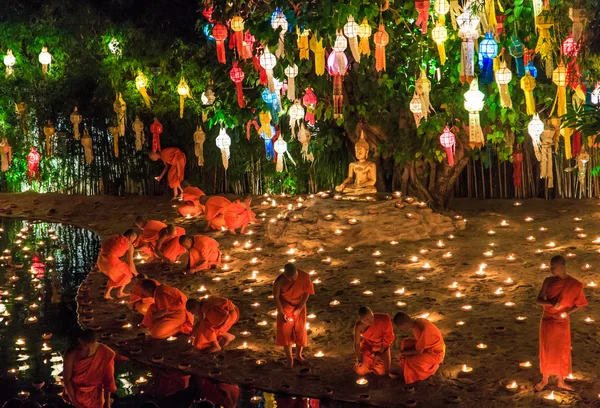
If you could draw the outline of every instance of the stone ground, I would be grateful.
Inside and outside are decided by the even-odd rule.
[[[251,228],[253,234],[244,236],[218,232],[210,234],[220,242],[223,253],[230,258],[222,268],[191,276],[183,275],[183,265],[139,264],[138,271],[183,290],[189,296],[220,294],[233,300],[242,309],[242,317],[232,331],[237,337],[230,350],[211,356],[190,348],[184,335],[171,342],[149,339],[138,325],[142,318],[117,301],[106,302],[101,297],[107,278],[93,270],[78,294],[80,324],[97,328],[106,343],[131,359],[177,371],[182,362],[191,364],[185,371],[277,392],[283,391],[314,397],[328,396],[342,401],[359,401],[380,406],[410,406],[411,400],[424,407],[444,406],[458,396],[463,406],[526,407],[561,405],[596,407],[600,390],[595,359],[598,348],[597,325],[584,322],[586,316],[598,321],[596,288],[586,286],[593,281],[600,284],[599,246],[593,242],[600,235],[598,201],[527,200],[517,207],[513,201],[456,200],[453,214],[441,215],[404,200],[381,196],[378,202],[353,202],[305,197],[300,208],[297,197],[257,197],[254,211],[266,221]],[[400,309],[415,315],[425,315],[441,329],[447,342],[446,361],[434,377],[410,387],[388,378],[368,377],[368,386],[358,387],[353,370],[352,331],[357,308],[367,304],[375,311],[393,314]],[[0,194],[0,216],[22,217],[69,223],[93,230],[104,236],[130,228],[137,214],[176,223],[192,234],[201,232],[205,221],[179,218],[172,201],[153,197],[72,196],[25,194]],[[546,391],[534,394],[533,387],[540,377],[538,367],[538,320],[542,310],[534,305],[537,292],[548,271],[540,269],[555,254],[573,254],[568,261],[569,272],[585,283],[589,307],[572,315],[573,367],[575,392],[558,391],[553,385]],[[274,346],[275,328],[270,287],[280,268],[292,258],[302,270],[313,271],[317,294],[309,299],[310,330],[307,352],[310,371],[298,366],[292,373],[283,369],[281,351]],[[487,264],[484,276],[475,275],[482,263]],[[504,387],[515,380],[518,387],[512,392]],[[464,364],[474,369],[469,374],[460,371]],[[520,368],[519,363],[531,361],[531,368]],[[476,347],[480,342],[488,345],[484,351]],[[262,367],[255,364],[258,359],[267,361]],[[242,338],[241,331],[249,331],[251,336]],[[555,401],[546,399],[553,390]],[[396,331],[397,338],[410,335]],[[340,302],[338,306],[329,306],[334,299]],[[246,342],[249,349],[236,349]],[[250,279],[256,270],[256,282]]]

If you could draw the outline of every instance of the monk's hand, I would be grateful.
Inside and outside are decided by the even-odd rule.
[[[554,306],[555,309],[561,309],[562,307],[563,306],[559,303],[561,302],[557,302]]]
[[[302,310],[302,308],[295,308],[292,313],[292,317],[299,317],[300,314]]]
[[[161,176],[157,176],[156,178],[155,176],[155,180],[160,181],[161,181],[162,177]]]

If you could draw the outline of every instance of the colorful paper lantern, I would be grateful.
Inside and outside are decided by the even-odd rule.
[[[335,65],[338,75],[345,75],[348,64],[347,58],[345,54],[345,50],[347,49],[348,41],[343,35],[341,30],[337,30],[336,40],[333,46],[333,50],[335,54]],[[330,69],[330,75],[335,75],[331,73],[332,66],[330,62],[331,55],[328,62]]]
[[[457,17],[460,16],[462,12],[462,8],[459,4],[458,0],[450,0],[450,13],[452,25],[454,30],[456,31],[458,27],[457,22]]]
[[[294,65],[289,65],[285,68],[284,73],[288,79],[287,86],[287,98],[293,101],[295,100],[295,82],[294,78],[298,75],[298,68],[296,64],[292,64]]]
[[[75,105],[74,110],[70,115],[69,118],[73,126],[73,131],[75,141],[80,139],[80,131],[79,126],[82,120],[82,115],[79,113],[77,105],[76,107]]]
[[[420,99],[421,103],[421,113],[424,119],[427,120],[430,112],[434,112],[433,106],[431,104],[429,95],[431,91],[431,83],[427,77],[425,69],[421,68],[420,73],[420,77],[415,82],[415,92]]]
[[[512,99],[511,101],[508,85],[512,79],[512,72],[506,66],[506,64],[503,60],[500,64],[500,68],[495,72],[495,79],[499,89],[501,106],[504,108],[512,108]]]
[[[443,132],[440,136],[440,144],[445,148],[449,166],[454,166],[454,154],[456,141],[456,137],[450,130],[448,126],[446,126]]]
[[[436,23],[436,27],[432,30],[432,38],[437,46],[441,65],[444,65],[446,60],[446,55],[444,42],[448,39],[447,29],[439,21]]]
[[[230,155],[231,137],[226,133],[226,129],[222,127],[218,136],[216,139],[216,146],[220,149],[221,153],[222,162],[225,169],[227,170],[229,162]]]
[[[542,159],[541,154],[541,136],[544,131],[545,126],[536,112],[529,123],[527,128],[533,144],[534,150],[537,160],[541,162]]]
[[[0,170],[3,172],[9,171],[8,170],[12,161],[12,148],[6,138],[3,138],[0,144],[0,149],[1,165]]]
[[[139,71],[138,75],[136,76],[135,81],[136,88],[141,95],[146,106],[150,108],[152,100],[148,94],[146,89],[148,85],[149,81],[148,79],[142,71]]]
[[[290,125],[292,132],[292,134],[295,138],[295,130],[296,124],[300,122],[304,117],[305,112],[299,100],[296,100],[290,108],[288,112],[290,120]]]
[[[524,92],[526,105],[526,111],[529,116],[535,114],[536,109],[535,102],[533,94],[533,90],[535,89],[536,85],[536,81],[534,77],[530,75],[529,71],[526,71],[524,77],[520,81],[520,86]]]
[[[217,57],[219,62],[226,65],[225,41],[228,36],[228,30],[224,25],[218,22],[213,26],[212,35],[215,39],[216,45]]]
[[[479,45],[479,52],[483,60],[482,78],[481,79],[483,84],[488,84],[492,83],[494,79],[493,60],[498,54],[498,43],[495,41],[491,32],[486,33],[484,38]]]
[[[592,92],[591,93],[590,100],[592,104],[596,105],[600,103],[600,85],[598,84],[596,84]]]
[[[517,75],[520,78],[524,77],[525,73],[524,60],[523,60],[525,49],[523,44],[516,36],[512,36],[511,43],[509,47],[509,51],[511,55],[515,59]]]
[[[16,62],[16,58],[13,54],[12,50],[8,49],[6,54],[3,59],[3,61],[6,67],[6,74],[5,74],[7,78],[11,75],[13,74],[14,70],[13,68]]]
[[[308,37],[311,31],[307,29],[301,29],[298,27],[296,27],[297,41],[298,47],[300,52],[299,56],[301,60],[305,60],[309,59],[309,41]]]
[[[422,103],[421,99],[417,93],[415,92],[409,106],[410,111],[413,113],[414,119],[416,123],[416,126],[419,127],[421,119],[423,118],[423,114]]]
[[[243,92],[243,85],[242,85],[245,75],[242,69],[238,66],[238,62],[234,60],[233,67],[230,72],[230,76],[231,80],[235,83],[238,105],[241,108],[245,107],[245,102]]]
[[[355,21],[353,16],[350,14],[347,18],[347,22],[344,26],[343,31],[345,36],[347,37],[354,60],[358,63],[360,62],[360,52],[357,38],[359,30],[359,25]]]
[[[244,46],[243,42],[244,38],[244,29],[245,21],[241,16],[237,15],[231,19],[230,25],[231,29],[234,33],[234,43],[238,53],[240,57],[244,54]]]
[[[443,16],[447,14],[450,10],[450,3],[446,0],[436,0],[434,4],[434,9],[438,16]]]
[[[552,80],[554,84],[558,87],[557,91],[557,95],[555,100],[554,105],[550,114],[551,116],[556,106],[558,117],[565,115],[567,110],[566,96],[567,76],[567,69],[561,61],[558,67],[553,71],[552,76]]]
[[[347,58],[344,52],[333,52],[329,55],[328,62],[328,70],[330,75],[333,76],[333,115],[334,119],[341,118],[343,115],[343,76],[345,73],[347,68],[348,62]]]
[[[533,78],[536,78],[538,72],[536,67],[534,66],[533,61],[534,60],[530,60],[526,66],[525,68]]]
[[[277,154],[277,158],[276,169],[277,172],[283,172],[284,156],[286,153],[291,161],[295,164],[292,158],[289,153],[287,146],[287,142],[282,138],[284,137],[279,137],[274,144],[274,149]]]
[[[368,22],[367,18],[365,17],[360,25],[359,25],[357,34],[360,39],[359,48],[361,55],[370,55],[369,39],[372,33],[372,29]]]
[[[471,83],[469,91],[466,92],[464,96],[464,107],[469,113],[469,140],[471,147],[482,146],[485,142],[482,129],[481,129],[479,113],[483,108],[485,95],[478,89],[478,81],[474,80]]]
[[[312,88],[308,87],[305,92],[303,99],[303,104],[306,108],[305,120],[312,126],[316,125],[315,124],[315,113],[317,102],[317,98],[312,89]]]
[[[27,174],[30,184],[34,178],[39,181],[40,179],[39,163],[41,158],[40,154],[35,147],[31,147],[30,151],[27,157]]]
[[[243,38],[243,44],[241,56],[244,59],[251,59],[253,56],[253,52],[254,44],[256,41],[254,36],[248,31],[246,31]]]
[[[314,155],[308,151],[311,135],[309,131],[305,128],[304,122],[301,122],[300,128],[298,132],[298,140],[302,146],[302,156],[305,161],[309,161],[314,162]]]
[[[389,36],[385,29],[383,24],[380,24],[377,33],[374,34],[374,41],[376,49],[375,54],[376,64],[376,68],[377,72],[386,70],[386,61],[385,48],[389,42]],[[429,4],[428,0],[426,4]]]
[[[477,16],[473,16],[470,11],[466,11],[457,18],[457,23],[459,27],[459,36],[461,39],[461,46],[460,79],[461,83],[470,82],[474,79],[474,50],[475,40],[479,35],[478,26],[479,28],[479,19]]]
[[[279,35],[278,47],[275,55],[280,59],[284,54],[284,48],[285,34],[289,28],[288,21],[283,13],[280,8],[275,19],[271,18],[271,25],[274,30],[281,29]]]
[[[430,0],[415,0],[415,8],[418,13],[418,17],[415,23],[415,25],[419,26],[424,34],[427,32],[428,13],[430,6]]]
[[[317,38],[317,33],[315,32],[312,36],[309,43],[310,45],[310,50],[313,52],[315,60],[314,64],[315,70],[315,75],[319,76],[323,75],[325,71],[325,50],[323,46],[323,40]]]
[[[183,118],[184,111],[184,107],[185,99],[187,98],[191,98],[190,89],[184,77],[182,76],[179,83],[177,87],[177,91],[180,97],[180,118]]]
[[[543,10],[535,19],[539,32],[538,41],[536,47],[536,51],[545,63],[547,77],[551,77],[553,70],[553,54],[554,46],[550,30],[554,25],[554,17],[551,15],[549,10]]]
[[[513,159],[513,185],[517,188],[521,188],[522,176],[522,171],[523,153],[519,149],[514,151],[512,155]]]
[[[132,124],[132,130],[134,131],[135,137],[135,143],[136,149],[137,151],[141,151],[143,147],[145,140],[144,128],[144,124],[139,117],[137,115],[135,120]]]
[[[267,105],[269,109],[273,122],[277,124],[279,121],[279,114],[280,108],[278,94],[275,92],[271,93],[268,88],[265,88],[262,93],[261,96],[263,100]]]
[[[87,165],[91,164],[94,158],[93,153],[93,140],[90,135],[87,126],[84,126],[83,136],[82,136],[81,140],[81,144],[84,149],[84,155],[85,161]]]
[[[271,93],[275,93],[275,87],[273,81],[273,69],[276,65],[278,59],[270,52],[268,47],[265,47],[263,53],[260,57],[260,63],[261,67],[265,70],[267,76],[268,86]]]
[[[126,111],[127,106],[120,92],[117,91],[115,100],[113,103],[113,109],[117,116],[118,132],[120,136],[125,136],[126,121],[127,118]]]
[[[47,47],[42,47],[42,49],[38,57],[39,62],[43,65],[42,66],[44,76],[47,76],[49,66],[51,65],[52,60],[52,56],[48,51]]]
[[[264,140],[265,146],[266,156],[267,160],[271,160],[275,158],[274,150],[273,145],[273,139],[276,134],[276,130],[274,126],[269,123],[266,123],[264,127],[261,123],[261,130],[258,135]],[[270,130],[268,133],[262,130],[265,126]]]
[[[163,127],[162,124],[157,120],[159,119],[155,117],[153,122],[150,127],[150,131],[153,136],[152,143],[152,152],[161,152],[160,135],[163,131]]]

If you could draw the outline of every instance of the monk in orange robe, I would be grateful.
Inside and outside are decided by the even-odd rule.
[[[200,377],[196,377],[196,383],[200,391],[200,395],[207,400],[218,406],[225,408],[235,408],[238,406],[238,402],[240,398],[240,390],[239,386],[232,384],[221,383],[208,378]]]
[[[157,285],[151,280],[145,280],[142,284],[142,290],[143,297],[154,297],[154,303],[148,309],[141,324],[149,329],[151,337],[158,339],[163,339],[173,335],[179,332],[186,334],[190,334],[193,323],[193,316],[185,308],[187,297],[179,289],[166,285]]]
[[[219,243],[215,240],[209,237],[201,235],[195,235],[193,238],[183,234],[179,239],[179,244],[189,252],[188,264],[185,271],[193,274],[202,270],[206,270],[218,265],[221,263],[221,253],[219,249]]]
[[[444,359],[445,353],[445,344],[441,333],[437,327],[432,323],[425,319],[420,318],[414,319],[401,311],[394,316],[394,324],[401,329],[412,329],[415,338],[404,338],[401,343],[400,352],[397,356],[400,362],[404,378],[406,384],[411,384],[417,381],[424,380],[435,374]]]
[[[148,220],[142,216],[137,216],[135,223],[142,231],[135,243],[134,246],[153,258],[155,247],[159,237],[160,231],[168,226],[163,222],[155,220]]]
[[[225,208],[232,204],[226,197],[218,196],[202,196],[199,200],[200,204],[204,205],[205,209],[205,218],[207,222],[205,229],[206,232],[210,229],[217,230],[225,229],[226,223],[225,225],[224,214]]]
[[[200,204],[200,198],[206,194],[200,189],[196,187],[191,186],[187,181],[183,181],[181,185],[183,189],[182,194],[182,200],[183,202],[178,208],[179,213],[184,217],[196,217],[204,212],[204,205]]]
[[[85,330],[78,336],[78,344],[66,351],[64,359],[64,371],[63,375],[65,387],[64,400],[78,408],[110,408],[111,404],[110,393],[117,390],[114,378],[114,364],[115,352],[105,345],[98,343],[96,333],[92,330]]]
[[[182,193],[181,183],[184,179],[184,175],[186,160],[186,155],[178,148],[171,147],[164,149],[159,152],[153,152],[149,153],[149,156],[152,161],[162,160],[165,165],[165,167],[160,175],[155,178],[159,182],[166,173],[167,173],[169,187],[173,189],[174,199],[178,198],[181,191]]]
[[[142,314],[145,314],[150,306],[154,303],[154,297],[143,297],[143,289],[142,285],[145,280],[149,279],[147,275],[139,274],[136,279],[134,284],[130,290],[129,305],[130,309],[134,310]],[[159,282],[153,279],[151,279],[157,286],[161,286]]]
[[[199,349],[209,352],[217,352],[223,349],[235,339],[234,335],[229,333],[230,328],[239,320],[239,309],[229,300],[223,297],[217,296],[212,296],[203,300],[189,299],[186,304],[186,309],[191,313],[197,317],[197,322],[191,333],[192,340],[192,344]]]
[[[256,222],[256,218],[255,214],[251,209],[251,197],[247,197],[242,201],[237,200],[225,208],[223,216],[226,226],[231,234],[236,234],[236,229],[241,228],[240,233],[244,234],[249,223]]]
[[[164,262],[171,263],[175,263],[182,254],[186,252],[186,249],[179,244],[179,237],[185,235],[185,229],[171,224],[170,223],[167,227],[160,231],[155,250],[155,256],[162,260]]]
[[[273,290],[273,295],[277,310],[276,345],[283,346],[287,361],[287,368],[293,368],[294,358],[292,355],[292,345],[296,344],[296,354],[295,359],[304,364],[305,360],[302,354],[303,349],[307,344],[306,317],[306,304],[310,295],[315,293],[309,274],[303,271],[297,269],[293,263],[287,263],[284,268],[284,272],[277,277],[274,283]]]
[[[136,240],[137,236],[134,230],[131,229],[126,231],[123,235],[114,235],[110,236],[103,241],[97,263],[97,268],[109,278],[104,296],[105,299],[112,299],[110,292],[116,288],[120,289],[117,295],[118,299],[127,295],[124,292],[125,286],[130,283],[132,277],[137,275],[133,254],[134,250],[132,243]],[[120,258],[126,257],[126,261]]]
[[[367,307],[361,307],[358,312],[359,318],[355,325],[354,332],[354,347],[356,358],[356,363],[354,367],[355,372],[360,375],[365,375],[370,373],[374,373],[378,375],[388,375],[391,364],[391,354],[390,347],[395,338],[393,330],[393,326],[389,315],[382,313],[373,313],[371,309]]]
[[[553,276],[546,278],[538,295],[536,304],[544,308],[539,331],[539,347],[540,369],[543,379],[534,388],[540,392],[548,383],[549,376],[554,375],[558,377],[558,387],[569,390],[574,389],[565,383],[564,377],[572,372],[570,319],[569,315],[588,304],[583,291],[583,284],[566,273],[566,262],[564,257],[557,255],[552,258],[550,264],[550,270]]]

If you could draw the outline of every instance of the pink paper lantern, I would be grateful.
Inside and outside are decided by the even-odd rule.
[[[448,126],[446,126],[443,132],[440,136],[440,143],[446,150],[447,158],[450,166],[454,166],[454,154],[456,141],[456,137],[450,130]]]

